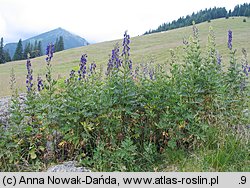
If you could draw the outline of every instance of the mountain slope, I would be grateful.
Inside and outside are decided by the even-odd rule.
[[[183,37],[187,37],[192,34],[192,26],[181,28],[165,32],[146,35],[131,38],[131,57],[134,65],[142,62],[146,63],[152,60],[156,63],[169,63],[170,59],[170,49],[182,46]],[[233,32],[233,48],[238,50],[236,52],[239,61],[242,56],[241,49],[244,48],[250,53],[250,18],[245,18],[247,22],[243,22],[243,17],[236,17],[238,18],[221,19],[213,20],[209,23],[205,22],[197,25],[199,32],[202,50],[205,51],[209,27],[213,26],[216,39],[217,48],[222,57],[222,64],[229,64],[229,58],[227,46],[227,33],[230,28]],[[75,48],[56,53],[54,55],[52,60],[53,74],[55,78],[62,77],[68,77],[72,68],[78,67],[81,56],[84,52],[88,54],[88,64],[94,61],[97,65],[97,68],[103,67],[104,72],[111,52],[115,43],[119,42],[120,46],[122,42],[120,39],[116,41],[111,41],[88,45],[83,47]],[[27,72],[26,67],[26,60],[21,61],[11,62],[0,65],[0,96],[10,95],[9,83],[11,68],[14,68],[17,81],[17,85],[21,90],[21,92],[25,92],[25,80]],[[31,60],[33,70],[35,79],[39,73],[44,77],[46,73],[46,68],[45,55]],[[182,52],[180,47],[177,55],[181,56]],[[248,54],[248,60],[250,63],[250,57]],[[121,32],[121,39],[123,34]]]
[[[222,17],[227,18],[237,16],[242,16],[249,17],[250,15],[250,3],[245,3],[241,5],[236,5],[233,11],[229,10],[228,12],[225,7],[217,7],[201,10],[196,13],[193,12],[193,13],[184,17],[184,16],[181,17],[177,20],[171,21],[173,22],[165,23],[161,24],[157,29],[150,30],[144,33],[145,34],[155,33],[159,32],[166,31],[183,27],[192,25],[193,20],[196,24],[201,23],[207,21],[211,22],[210,21],[215,19],[224,18]]]
[[[30,43],[34,44],[36,40],[42,42],[42,46],[43,54],[45,53],[46,46],[50,43],[55,43],[56,39],[62,36],[64,40],[64,45],[65,49],[75,48],[76,47],[85,46],[89,44],[85,39],[77,35],[75,35],[61,28],[57,28],[57,29],[52,30],[41,34],[30,38],[23,41],[23,48],[24,48],[26,44],[30,42]],[[14,54],[16,49],[17,43],[9,43],[4,46],[4,49],[9,51],[11,57],[13,57]]]

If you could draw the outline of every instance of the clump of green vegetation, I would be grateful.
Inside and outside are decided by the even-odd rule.
[[[160,65],[153,63],[143,63],[135,65],[132,61],[130,55],[130,36],[125,31],[121,53],[118,43],[114,46],[104,74],[96,69],[95,62],[88,65],[87,54],[82,54],[78,70],[72,70],[68,79],[63,82],[52,78],[52,66],[51,61],[53,57],[54,45],[47,46],[47,67],[46,80],[42,80],[41,75],[37,79],[37,93],[35,86],[30,59],[27,60],[27,97],[24,107],[21,111],[18,96],[13,96],[10,123],[12,127],[1,127],[3,134],[0,138],[0,163],[2,171],[39,171],[54,163],[58,163],[67,160],[74,160],[96,171],[142,171],[169,170],[188,171],[248,171],[249,161],[249,142],[247,138],[249,131],[246,126],[249,122],[249,118],[245,115],[248,109],[249,90],[248,77],[249,67],[244,49],[241,63],[237,62],[232,43],[232,31],[228,31],[228,45],[230,60],[230,67],[224,67],[219,53],[216,49],[215,38],[212,27],[209,34],[206,53],[203,57],[200,45],[198,28],[193,24],[193,34],[188,40],[184,40],[184,54],[181,59],[172,49],[171,54],[171,68],[169,72],[166,65]],[[245,130],[244,134],[236,133],[235,126],[239,130]]]

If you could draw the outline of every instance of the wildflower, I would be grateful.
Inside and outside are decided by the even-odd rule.
[[[130,46],[129,48],[130,41],[130,37],[127,33],[127,31],[125,31],[123,42],[123,48],[121,56],[124,56],[125,58],[125,64],[130,68],[128,69],[132,70],[132,62],[129,58],[130,54]]]
[[[228,47],[231,51],[232,49],[232,32],[230,29],[228,32]]]
[[[121,65],[121,61],[119,57],[119,48],[118,43],[112,51],[112,56],[111,57],[113,65],[117,68],[119,68]]]
[[[129,60],[129,69],[132,70],[132,62],[133,61]]]
[[[250,67],[247,63],[244,65],[242,65],[243,72],[247,75],[245,76],[248,76],[250,71]]]
[[[78,73],[79,77],[78,80],[84,79],[87,72],[86,70],[87,68],[86,69],[87,58],[87,54],[83,54],[80,60],[80,65],[79,63],[80,69],[79,67]]]
[[[117,68],[118,70],[121,65],[121,62],[119,52],[119,47],[117,43],[114,47],[114,49],[112,51],[111,58],[110,56],[107,68],[107,75],[109,75],[112,69],[113,71],[113,68]]]
[[[95,63],[91,63],[90,66],[90,68],[89,69],[91,74],[93,74],[94,71],[95,73],[96,65]]]
[[[217,63],[220,67],[222,59],[221,60],[222,57],[221,56],[217,51]]]
[[[107,73],[105,74],[109,75],[114,66],[113,62],[111,58],[109,58],[107,69]]]
[[[29,53],[28,56],[26,66],[28,74],[27,73],[26,80],[26,87],[28,92],[30,92],[33,86],[33,82],[32,84],[33,78],[33,74],[32,76],[33,71],[31,67],[31,62],[29,58]]]
[[[193,34],[194,38],[196,38],[197,40],[198,36],[198,29],[195,24],[194,20],[192,24],[193,24]]]
[[[154,70],[152,69],[150,69],[149,74],[150,79],[153,80],[154,76]]]
[[[46,54],[47,56],[46,59],[48,66],[53,56],[54,50],[55,52],[54,45],[53,44],[49,44],[46,49]]]
[[[41,77],[39,76],[38,75],[37,82],[38,90],[39,92],[44,89],[43,81]]]
[[[130,37],[127,33],[127,31],[125,31],[123,42],[123,47],[122,56],[126,55],[124,56],[130,56],[130,51],[129,53],[130,49],[129,45],[130,43]]]
[[[65,80],[65,83],[69,83],[70,80],[75,77],[75,70],[71,70],[70,74],[69,75],[70,77]]]
[[[71,70],[70,74],[70,78],[73,78],[75,75],[75,70]]]
[[[139,73],[139,67],[137,65],[134,71],[134,79],[138,77]]]
[[[243,57],[242,62],[242,66],[243,72],[244,72],[246,76],[248,76],[250,71],[250,66],[248,64],[247,58],[247,54],[246,49],[243,48],[242,51]]]

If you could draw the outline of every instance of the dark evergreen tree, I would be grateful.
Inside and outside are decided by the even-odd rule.
[[[40,41],[39,40],[37,49],[38,51],[38,56],[42,56],[43,55],[42,48],[42,42]]]
[[[36,39],[35,41],[33,53],[34,53],[34,58],[38,56],[38,43]]]
[[[31,42],[30,47],[30,58],[34,58],[35,57],[34,50],[34,46]]]
[[[55,44],[55,52],[58,52],[64,50],[64,41],[62,36],[60,36],[59,39],[57,37]]]
[[[233,12],[232,11],[232,16],[250,16],[250,10],[249,12],[250,8],[250,3],[244,3],[243,5],[239,5],[235,6]]]
[[[64,41],[62,36],[59,37],[58,46],[58,51],[63,51],[64,49]]]
[[[0,64],[2,64],[6,62],[4,54],[3,45],[3,37],[1,38],[0,47]]]
[[[26,55],[31,54],[31,46],[30,42],[26,44],[24,50],[24,54],[23,54],[25,59],[27,59],[28,56]]]
[[[55,47],[55,52],[58,52],[58,43],[59,41],[57,37],[55,44],[54,49]]]
[[[4,55],[5,59],[6,62],[10,62],[11,61],[11,57],[9,53],[9,51],[4,51]]]
[[[15,52],[13,58],[14,62],[16,60],[22,60],[23,58],[23,49],[22,40],[20,39],[17,45],[16,51]]]
[[[30,58],[33,58],[41,56],[42,52],[42,50],[41,41],[37,42],[39,41],[35,40],[35,43],[31,43],[30,46]]]

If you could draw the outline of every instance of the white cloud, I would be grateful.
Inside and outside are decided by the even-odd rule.
[[[0,33],[6,33],[6,25],[5,20],[0,13]]]
[[[128,30],[130,35],[134,36],[142,34],[147,30],[155,28],[164,22],[171,21],[180,17],[202,9],[216,6],[219,7],[225,7],[228,9],[233,9],[236,4],[240,4],[245,2],[245,0],[201,0],[176,0],[172,1],[166,0],[34,0],[0,0],[0,32],[6,42],[12,42],[16,41],[20,38],[24,39],[31,36],[59,27],[61,27],[85,38],[90,41],[104,41],[121,38],[124,31]]]

